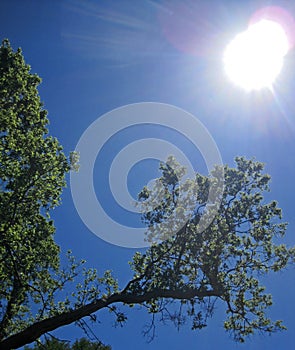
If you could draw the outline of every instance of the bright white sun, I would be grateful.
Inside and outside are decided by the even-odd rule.
[[[233,82],[246,90],[258,90],[265,87],[271,88],[272,84],[280,72],[283,65],[283,61],[284,57],[288,51],[289,47],[288,39],[285,32],[279,23],[269,20],[264,19],[252,25],[245,31],[237,35],[228,45],[225,50],[223,58],[224,66],[226,72],[228,76]]]

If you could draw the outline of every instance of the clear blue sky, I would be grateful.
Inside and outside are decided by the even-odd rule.
[[[2,38],[9,38],[13,48],[22,47],[26,61],[43,80],[40,90],[41,97],[49,114],[51,134],[55,135],[64,146],[65,152],[73,150],[84,130],[100,116],[113,109],[131,103],[150,101],[172,104],[193,114],[207,127],[216,142],[225,163],[232,164],[235,155],[244,155],[265,162],[267,171],[272,177],[270,198],[278,200],[289,226],[285,243],[294,244],[295,212],[293,201],[295,193],[294,183],[295,173],[295,110],[294,106],[295,76],[294,50],[287,55],[284,68],[275,86],[275,97],[268,91],[246,93],[229,83],[223,74],[221,59],[223,47],[236,33],[245,28],[252,13],[261,7],[269,5],[270,1],[207,1],[175,1],[171,2],[165,1],[114,1],[2,0],[0,6],[0,30]],[[98,337],[115,350],[126,349],[164,349],[177,350],[181,348],[196,349],[294,349],[295,308],[294,303],[295,288],[295,268],[265,279],[265,285],[274,298],[274,305],[269,312],[274,319],[283,319],[289,331],[271,336],[253,336],[246,345],[236,345],[223,330],[222,323],[224,316],[220,305],[207,328],[199,332],[190,331],[189,325],[178,332],[170,325],[158,325],[155,340],[149,345],[142,336],[142,329],[149,319],[145,312],[134,309],[127,311],[129,320],[124,328],[113,328],[108,312],[97,314],[101,323],[93,328]],[[69,187],[64,193],[62,206],[53,213],[57,228],[56,240],[65,252],[69,247],[77,258],[86,258],[88,267],[113,270],[123,288],[130,275],[128,264],[135,250],[119,247],[105,242],[89,231],[79,217],[74,206]],[[131,192],[142,187],[148,179],[145,174],[143,165],[134,169],[129,178]],[[82,335],[80,330],[69,325],[55,333],[63,339],[73,339]],[[291,1],[277,1],[271,3],[283,7],[295,17],[295,4],[291,6]],[[163,134],[172,142],[176,142],[173,135],[156,128],[147,132],[159,137]],[[95,175],[105,171],[106,162],[101,155],[95,166]],[[113,138],[115,151],[104,155],[110,157],[122,145],[122,140]],[[155,163],[149,163],[149,174],[156,174]],[[103,191],[103,184],[96,183],[96,193]],[[136,137],[140,139],[140,131],[134,129]],[[129,218],[122,211],[125,222]],[[189,11],[182,9],[185,2]],[[104,203],[110,210],[112,204]]]

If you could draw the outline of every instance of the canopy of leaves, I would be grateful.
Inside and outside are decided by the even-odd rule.
[[[171,176],[171,172],[182,174],[182,167],[171,157],[168,163],[173,164],[173,169],[167,164],[161,165],[163,175],[153,189],[144,188],[138,198],[143,201],[146,211],[143,215],[143,219],[149,226],[148,239],[166,238],[160,243],[153,244],[145,254],[136,254],[132,265],[135,272],[135,278],[130,287],[133,293],[146,293],[157,290],[166,291],[180,299],[180,309],[172,314],[168,307],[171,301],[155,298],[147,303],[151,313],[160,313],[165,320],[170,319],[178,325],[182,324],[186,318],[192,318],[192,329],[206,327],[208,317],[212,316],[216,302],[221,301],[225,304],[227,317],[223,327],[234,335],[235,340],[242,341],[256,330],[270,333],[284,328],[280,321],[272,322],[266,315],[265,311],[272,303],[271,295],[266,293],[258,278],[270,272],[281,271],[288,263],[294,262],[295,248],[288,248],[283,244],[276,244],[285,233],[287,223],[281,222],[282,212],[276,201],[264,202],[264,192],[269,190],[270,176],[263,173],[263,163],[236,157],[236,168],[224,167],[214,169],[210,177],[196,174],[196,179],[183,181],[177,176]],[[164,221],[177,206],[177,199],[181,189],[186,188],[182,196],[196,192],[190,218],[177,232],[171,226],[161,225],[161,232],[155,230],[156,225]],[[202,216],[206,214],[206,207],[209,188],[211,184],[217,183],[221,173],[224,183],[218,212],[205,229],[200,230],[198,226]],[[155,209],[154,205],[155,191],[160,187],[165,195]],[[153,207],[153,211],[147,211],[148,207]]]
[[[59,204],[62,189],[65,185],[65,174],[70,168],[69,162],[66,158],[58,141],[47,134],[47,113],[43,108],[38,94],[37,87],[40,83],[40,78],[30,72],[30,67],[25,64],[21,51],[14,52],[6,39],[0,48],[0,221],[0,235],[1,239],[0,250],[0,340],[22,327],[30,309],[29,305],[33,302],[39,303],[42,295],[50,292],[55,286],[51,276],[51,271],[57,271],[59,267],[59,247],[54,243],[53,236],[55,229],[50,216],[50,210]]]
[[[44,341],[46,342],[36,344],[33,348],[27,346],[23,349],[26,350],[111,350],[111,347],[104,345],[100,342],[90,342],[88,339],[84,338],[77,340],[72,344],[68,344],[70,343],[65,341],[60,341],[54,338],[52,339]]]

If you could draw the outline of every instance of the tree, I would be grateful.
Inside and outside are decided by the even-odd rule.
[[[59,269],[59,248],[53,240],[54,226],[50,216],[50,210],[58,205],[61,192],[65,184],[65,174],[70,168],[70,164],[57,140],[47,134],[47,112],[43,109],[36,89],[41,79],[36,75],[30,73],[30,67],[26,65],[19,49],[15,54],[6,39],[0,48],[0,171],[0,214],[1,220],[0,233],[1,237],[0,294],[1,309],[0,320],[0,340],[22,328],[24,324],[23,316],[28,313],[32,301],[38,303],[42,297],[41,290],[45,293],[55,287],[50,273]]]
[[[84,338],[75,341],[72,345],[68,342],[62,341],[60,341],[54,338],[46,340],[44,343],[39,343],[37,344],[32,348],[26,346],[23,350],[110,350],[112,349],[108,346],[103,345],[102,343],[97,341],[95,342],[90,342],[88,339]]]
[[[178,327],[190,320],[192,329],[200,329],[206,326],[218,303],[224,305],[226,311],[225,330],[231,333],[236,341],[242,342],[255,331],[271,333],[285,328],[280,321],[271,321],[267,316],[267,310],[272,302],[271,295],[267,294],[259,279],[261,275],[282,270],[289,264],[294,263],[295,249],[277,243],[286,232],[286,223],[282,222],[282,212],[275,201],[265,202],[264,193],[269,190],[270,175],[264,174],[262,163],[240,157],[236,157],[236,167],[223,166],[216,167],[208,177],[197,173],[194,179],[183,180],[185,171],[172,156],[160,166],[162,174],[152,189],[144,188],[139,195],[143,210],[143,219],[147,226],[147,239],[151,241],[151,245],[144,254],[136,253],[131,264],[135,276],[122,289],[109,271],[99,277],[95,269],[84,270],[70,255],[68,267],[61,267],[59,261],[59,248],[54,241],[53,235],[55,230],[49,211],[58,204],[67,173],[76,159],[75,154],[67,160],[58,141],[48,135],[46,112],[42,107],[37,90],[40,79],[31,73],[23,58],[21,51],[13,52],[8,41],[4,41],[0,49],[0,139],[0,175],[1,182],[0,205],[1,227],[0,264],[0,300],[1,304],[0,333],[0,349],[5,350],[18,348],[36,340],[43,335],[67,324],[76,323],[84,328],[86,318],[95,321],[97,311],[107,307],[114,315],[118,323],[124,323],[128,316],[118,308],[118,304],[129,305],[139,304],[145,307],[151,315],[150,333],[152,337],[156,318],[171,321]],[[80,273],[79,278],[81,282],[66,296],[60,291]],[[215,196],[221,204],[215,208],[210,201],[210,189],[215,188]],[[220,186],[221,178],[225,182]]]

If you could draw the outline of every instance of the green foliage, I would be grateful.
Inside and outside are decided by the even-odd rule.
[[[43,108],[38,93],[37,88],[41,81],[37,75],[30,73],[30,67],[25,64],[21,51],[14,52],[6,39],[0,48],[0,217],[1,221],[0,228],[1,241],[0,250],[0,289],[0,339],[17,329],[29,309],[28,305],[32,301],[38,303],[42,293],[51,290],[54,284],[50,272],[59,270],[59,248],[52,239],[55,229],[49,212],[60,203],[60,197],[62,189],[65,185],[65,174],[70,170],[70,164],[62,151],[62,147],[56,139],[48,135],[47,126],[48,122],[47,113]]]
[[[264,192],[269,190],[270,176],[263,173],[263,163],[236,157],[236,168],[225,167],[213,170],[211,178],[197,173],[194,181],[171,176],[171,167],[162,164],[161,186],[157,184],[150,191],[145,187],[138,197],[144,202],[145,208],[151,208],[158,188],[166,195],[161,198],[161,203],[152,211],[143,214],[143,220],[150,225],[146,236],[155,238],[155,225],[166,219],[176,205],[177,189],[186,186],[189,195],[198,188],[190,218],[181,229],[174,231],[168,226],[162,226],[161,238],[166,238],[160,243],[154,243],[145,254],[136,254],[133,259],[134,279],[131,290],[136,293],[146,293],[153,290],[168,290],[186,293],[191,290],[192,298],[181,298],[179,311],[172,313],[167,309],[171,302],[157,297],[146,303],[151,313],[161,313],[161,319],[170,319],[179,326],[187,318],[192,318],[192,329],[202,328],[207,325],[208,318],[212,316],[216,301],[222,301],[226,307],[227,318],[224,324],[225,329],[233,334],[235,340],[243,342],[247,336],[256,331],[271,333],[284,328],[280,321],[273,322],[266,316],[266,310],[272,303],[271,295],[265,293],[265,289],[258,280],[264,274],[279,271],[294,262],[295,248],[288,248],[283,244],[275,243],[284,236],[287,224],[281,221],[282,212],[275,201],[264,202]],[[206,206],[209,186],[216,174],[223,174],[224,186],[219,208],[217,214],[204,230],[200,230],[198,225],[202,216],[206,214]],[[172,159],[174,172],[183,173],[181,167]]]
[[[186,222],[191,212],[195,206],[195,199],[197,195],[197,184],[188,178],[184,183],[180,181],[186,173],[185,167],[181,166],[176,161],[174,157],[170,156],[166,163],[160,163],[161,177],[155,181],[152,189],[144,187],[139,196],[139,203],[140,211],[144,213],[143,217],[143,221],[149,228],[146,239],[150,242],[159,242],[171,237],[170,232],[180,230]]]
[[[37,343],[33,348],[27,346],[23,349],[26,350],[111,350],[111,347],[109,346],[104,345],[100,342],[96,341],[97,342],[90,342],[88,339],[84,338],[75,341],[72,345],[68,343],[70,342],[60,341],[54,338],[41,343]]]

